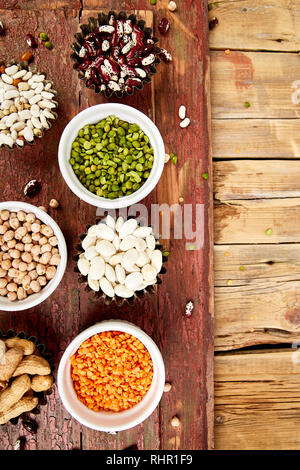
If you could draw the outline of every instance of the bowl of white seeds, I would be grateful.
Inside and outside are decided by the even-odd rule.
[[[0,148],[5,147],[10,150],[14,147],[23,148],[26,143],[33,144],[36,137],[40,138],[43,137],[44,131],[51,127],[51,121],[56,119],[58,114],[54,111],[58,105],[54,99],[56,95],[56,91],[52,87],[52,82],[46,79],[45,74],[38,72],[36,68],[30,68],[13,62],[8,65],[0,64]]]
[[[98,223],[89,227],[86,233],[81,236],[81,244],[77,246],[78,254],[75,259],[77,264],[75,270],[80,274],[79,283],[86,283],[86,290],[94,292],[96,300],[103,298],[106,304],[114,301],[119,306],[126,302],[131,303],[149,293],[155,292],[155,286],[162,282],[159,276],[167,271],[163,263],[167,260],[163,255],[162,249],[154,235],[152,227],[140,226],[135,218],[129,218],[125,221],[123,217],[115,219],[109,215]]]

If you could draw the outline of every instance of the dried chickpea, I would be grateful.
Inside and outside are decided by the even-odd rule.
[[[1,262],[1,268],[4,270],[9,270],[11,268],[12,264],[10,260],[8,259]]]
[[[19,242],[20,243],[16,243],[15,248],[20,251],[22,251],[20,252],[24,251],[25,245],[23,243]]]
[[[18,277],[17,276],[19,271],[17,270],[19,269],[11,268],[8,271],[8,276],[12,278]]]
[[[37,233],[33,233],[32,236],[32,240],[36,242],[40,242],[39,241],[42,237],[42,236],[39,232]]]
[[[32,289],[30,288],[26,291],[28,296],[29,295],[30,295],[34,293]]]
[[[55,199],[51,199],[49,203],[49,206],[52,208],[58,208],[59,206],[59,202]]]
[[[8,289],[7,291],[6,287],[2,288],[0,290],[0,296],[6,296],[8,293]]]
[[[10,214],[8,210],[1,210],[1,213],[0,213],[2,221],[5,221],[9,219]]]
[[[41,227],[40,232],[45,236],[48,238],[52,237],[54,234],[53,230],[50,226],[46,225],[41,225]]]
[[[28,230],[24,225],[20,227],[15,231],[15,238],[18,240],[22,240],[23,237],[27,234]]]
[[[15,292],[8,292],[7,297],[10,301],[15,301],[17,298],[17,293]]]
[[[31,288],[33,292],[38,293],[41,289],[40,283],[38,281],[32,280],[32,282],[30,284],[30,288]]]
[[[24,288],[23,287],[19,287],[17,291],[17,296],[18,300],[22,300],[26,298],[27,296],[27,294]]]
[[[13,230],[9,230],[4,234],[3,239],[6,242],[12,240],[14,238],[15,234]]]
[[[10,251],[9,249],[9,253],[12,258],[20,258],[21,254],[21,252],[20,251],[15,249],[11,249]]]
[[[24,211],[20,210],[19,212],[18,210],[17,217],[20,222],[24,222],[26,219],[26,213]]]
[[[59,253],[59,252],[58,248],[54,247],[53,249],[52,247],[51,254],[54,255]]]
[[[2,235],[6,233],[8,229],[8,227],[4,225],[0,225],[0,234]]]
[[[20,262],[19,266],[18,270],[19,268],[19,271],[23,272],[27,271],[28,265],[28,264],[22,261],[23,262]]]
[[[7,279],[3,278],[1,278],[0,281],[0,289],[1,289],[5,288],[8,282]]]
[[[48,243],[48,238],[44,236],[40,238],[39,243],[40,245],[44,245]]]
[[[1,250],[4,251],[8,251],[9,249],[8,245],[5,243],[4,242],[1,246]]]
[[[34,246],[32,243],[25,243],[24,247],[24,251],[27,252],[31,252]]]
[[[2,278],[6,277],[7,273],[7,271],[2,268],[0,268],[0,278]]]
[[[23,225],[23,228],[24,226],[27,230],[27,232],[31,232],[31,223],[27,222],[26,221]]]
[[[17,285],[14,283],[8,283],[6,287],[9,293],[10,292],[16,292],[17,290]]]
[[[22,253],[21,257],[22,261],[24,261],[26,263],[31,263],[32,261],[32,255],[30,253],[26,252],[25,252],[23,253]]]
[[[40,226],[39,224],[35,222],[35,224],[34,222],[31,226],[31,230],[33,233],[37,233],[40,232]]]
[[[44,276],[39,276],[37,279],[37,280],[42,288],[43,287],[47,284],[47,278]]]
[[[52,247],[56,247],[58,244],[58,240],[56,236],[51,236],[53,237],[50,237],[48,241],[49,241],[49,242]]]
[[[3,255],[2,258],[4,260],[9,259],[10,261],[11,258],[9,254],[9,253],[6,252],[1,255]]]
[[[15,230],[20,227],[20,222],[17,217],[15,218],[11,218],[9,222],[10,223],[10,227],[14,230]]]
[[[35,214],[31,213],[27,213],[29,214],[26,214],[26,221],[30,223],[31,225],[36,219]]]
[[[26,244],[30,244],[32,242],[32,238],[30,234],[28,232],[22,239],[22,243]]]
[[[46,270],[46,276],[47,280],[50,280],[54,278],[56,273],[56,268],[53,266],[48,266]]]
[[[34,245],[32,248],[31,252],[32,256],[35,256],[40,254],[41,252],[41,246],[39,245]]]
[[[28,291],[29,287],[30,289],[31,277],[27,275],[25,275],[25,276],[22,280],[22,285],[25,290]]]
[[[17,243],[18,242],[14,239],[11,239],[13,240],[9,240],[7,243],[7,245],[11,250],[11,248],[15,248],[15,247]]]
[[[40,258],[40,263],[46,265],[49,263],[52,258],[51,257],[51,253],[47,252],[43,254],[42,255]],[[53,255],[56,256],[58,255]]]
[[[33,270],[28,273],[28,274],[31,279],[32,280],[36,280],[38,276],[38,274],[36,270]]]
[[[36,262],[33,261],[29,263],[28,262],[27,269],[29,272],[35,269],[36,267]]]
[[[15,258],[17,259],[13,259],[12,263],[12,267],[16,269],[18,269],[19,265],[21,261],[21,259],[19,258]]]
[[[4,221],[3,224],[6,228],[7,227],[8,230],[10,227],[8,219],[7,221]]]
[[[45,265],[41,264],[37,264],[36,269],[37,272],[39,276],[42,276],[46,273],[46,269]]]
[[[58,266],[60,262],[61,258],[59,254],[56,254],[52,256],[49,263],[52,266]]]
[[[14,212],[11,212],[10,214],[10,218],[14,218],[18,215]]]
[[[52,247],[51,246],[51,245],[47,243],[48,244],[42,245],[41,250],[41,254],[48,252],[51,252]]]

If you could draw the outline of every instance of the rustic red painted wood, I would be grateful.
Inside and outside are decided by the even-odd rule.
[[[24,33],[48,32],[55,47],[51,52],[39,46],[35,55],[35,63],[53,80],[58,91],[59,119],[41,141],[23,151],[0,151],[0,186],[1,200],[24,200],[22,189],[25,183],[32,178],[38,178],[43,184],[41,193],[32,200],[33,205],[46,205],[53,196],[61,202],[61,208],[49,212],[60,225],[67,239],[69,251],[69,262],[64,280],[54,294],[41,305],[28,311],[12,314],[0,311],[0,329],[13,328],[37,335],[52,354],[56,367],[66,346],[77,333],[97,321],[109,318],[124,318],[140,326],[157,342],[165,359],[167,378],[173,385],[172,390],[164,396],[159,407],[143,424],[131,430],[114,435],[96,432],[79,425],[62,407],[56,388],[38,418],[39,430],[35,437],[18,428],[8,425],[0,430],[0,449],[10,449],[18,435],[26,435],[28,449],[123,449],[135,444],[141,449],[204,449],[213,447],[213,319],[211,180],[203,180],[201,174],[207,171],[211,177],[211,162],[209,140],[208,70],[207,6],[205,1],[181,0],[177,14],[170,13],[166,8],[150,7],[148,0],[109,1],[82,1],[82,7],[77,0],[49,2],[33,1],[25,1],[1,1],[0,19],[8,26],[8,34],[0,43],[0,59],[18,58],[25,49]],[[188,204],[205,203],[205,241],[203,250],[185,251],[185,240],[165,240],[170,252],[166,274],[156,296],[149,297],[137,305],[120,309],[93,302],[92,297],[79,287],[71,258],[78,234],[95,219],[95,208],[79,201],[66,186],[60,175],[57,163],[57,148],[60,135],[67,122],[82,109],[107,100],[84,87],[72,69],[69,46],[80,23],[107,7],[118,10],[148,10],[140,13],[151,27],[153,11],[155,27],[161,17],[168,16],[172,26],[167,35],[160,38],[160,44],[172,53],[174,62],[170,65],[161,64],[152,85],[146,86],[143,91],[122,101],[141,110],[154,119],[164,138],[167,151],[178,154],[178,165],[168,163],[158,187],[144,202],[149,209],[152,203],[177,204],[180,196]],[[189,128],[180,130],[177,108],[182,104],[186,105],[191,122]],[[190,299],[195,305],[192,317],[188,319],[184,313],[186,304]],[[180,417],[181,426],[176,430],[169,425],[174,414]]]

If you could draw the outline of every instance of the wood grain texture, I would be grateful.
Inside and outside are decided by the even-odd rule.
[[[261,344],[291,343],[295,341],[300,341],[300,299],[299,295],[300,265],[299,244],[288,244],[286,245],[264,245],[229,245],[215,246],[215,307],[216,313],[215,346],[216,350],[226,350]]]
[[[230,51],[229,55],[223,51],[211,51],[211,91],[212,113],[213,118],[238,118],[242,119],[249,118],[295,118],[300,116],[298,71],[299,67],[299,55],[294,53],[277,53]],[[245,108],[245,102],[249,102],[251,107]]]
[[[212,135],[213,157],[217,159],[222,158],[226,159],[239,158],[255,158],[270,159],[274,158],[287,159],[300,158],[300,119],[242,119],[212,119]]]
[[[270,199],[240,200],[226,201],[226,203],[215,204],[214,214],[215,234],[215,244],[267,243],[293,243],[300,241],[300,198],[292,198],[290,199]],[[271,236],[265,233],[271,228]]]
[[[260,199],[289,198],[300,197],[300,166],[298,161],[285,161],[284,163],[280,160],[236,160],[232,161],[214,161],[214,196],[217,201],[223,202],[238,199]]]
[[[169,35],[160,42],[174,55],[174,63],[169,66],[162,65],[151,86],[145,86],[143,91],[121,101],[141,110],[156,121],[165,141],[179,157],[178,169],[170,163],[158,187],[144,202],[149,208],[152,203],[174,203],[174,193],[171,186],[175,182],[190,203],[204,203],[206,212],[204,249],[193,252],[184,250],[184,241],[170,241],[171,252],[168,271],[157,297],[149,297],[132,308],[126,307],[121,309],[93,302],[92,297],[79,287],[71,259],[73,248],[87,223],[94,223],[96,210],[74,197],[59,175],[56,158],[58,140],[66,123],[82,109],[107,100],[84,87],[83,81],[79,82],[70,62],[68,45],[72,42],[74,33],[79,30],[79,21],[84,22],[91,16],[104,9],[127,9],[137,11],[150,26],[153,21],[152,11],[141,12],[150,5],[147,0],[109,1],[82,1],[82,9],[73,9],[64,2],[55,2],[56,9],[37,9],[37,1],[29,3],[26,13],[20,9],[22,1],[14,2],[16,8],[13,14],[9,9],[13,3],[9,1],[5,2],[0,17],[15,33],[15,40],[20,50],[14,50],[10,35],[5,38],[6,56],[20,55],[24,46],[24,32],[50,31],[54,48],[52,52],[38,47],[36,59],[43,70],[50,71],[59,92],[60,118],[43,140],[26,149],[22,155],[22,171],[13,171],[20,156],[16,152],[6,153],[0,162],[1,172],[6,178],[7,184],[1,188],[3,200],[22,199],[22,187],[29,179],[36,177],[43,182],[43,190],[32,202],[37,205],[46,205],[53,196],[61,202],[61,208],[51,213],[58,221],[67,237],[70,261],[64,281],[51,298],[35,309],[11,315],[0,311],[0,329],[11,327],[25,329],[38,336],[53,354],[56,368],[63,350],[76,334],[97,321],[110,318],[121,318],[138,324],[154,339],[162,351],[166,365],[167,379],[173,383],[172,391],[163,399],[159,408],[141,425],[131,430],[113,435],[91,431],[75,422],[62,407],[56,389],[39,418],[39,434],[35,437],[26,435],[31,449],[123,449],[135,443],[141,449],[201,449],[213,447],[213,286],[212,263],[212,203],[211,180],[205,181],[200,177],[202,170],[212,174],[209,141],[209,60],[207,34],[207,5],[204,0],[196,3],[186,0],[176,16],[166,10],[167,2],[160,4],[155,16],[155,25],[159,17],[168,15],[172,24]],[[192,121],[190,128],[179,133],[178,112],[179,96],[185,99]],[[0,448],[11,448],[20,431],[10,425],[0,431]],[[195,305],[193,318],[185,318],[184,311],[187,300],[193,300]],[[174,414],[179,414],[182,424],[176,432],[169,424]],[[183,65],[194,70],[192,94],[190,76],[183,73]],[[182,180],[183,173],[187,168],[194,173],[193,185],[188,178]],[[182,277],[177,274],[186,270],[186,293],[182,288]],[[182,340],[178,342],[178,331],[185,331]],[[192,26],[189,33],[183,25],[188,22]],[[170,80],[175,84],[170,95]],[[199,108],[202,116],[199,122]],[[195,47],[191,48],[191,38]]]
[[[210,47],[213,49],[226,49],[279,51],[293,51],[298,52],[299,48],[300,12],[300,7],[297,1],[278,0],[271,2],[268,0],[242,0],[232,1],[219,1],[219,6],[210,11],[209,17],[217,16],[219,23],[210,33]]]
[[[288,350],[264,350],[252,352],[229,354],[218,354],[215,358],[215,432],[216,448],[221,449],[257,449],[261,450],[274,449],[299,449],[300,445],[299,418],[300,405],[299,382],[299,373],[300,367],[299,352],[296,348]]]

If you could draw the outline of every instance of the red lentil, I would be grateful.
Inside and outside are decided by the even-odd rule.
[[[95,335],[84,341],[76,352],[71,358],[71,375],[75,391],[79,400],[90,409],[97,412],[101,410],[119,412],[130,408],[139,403],[150,388],[153,376],[153,364],[149,353],[143,344],[136,338],[126,333],[118,331],[106,331]]]

